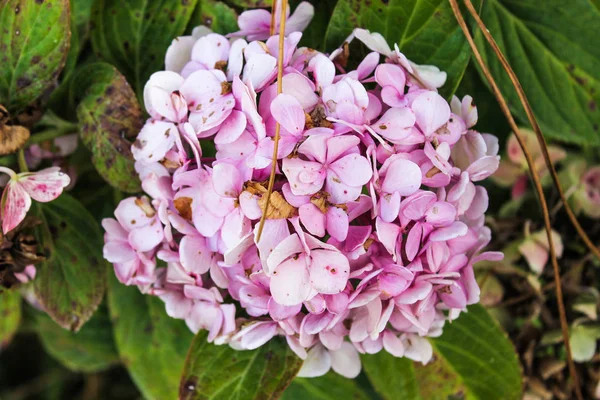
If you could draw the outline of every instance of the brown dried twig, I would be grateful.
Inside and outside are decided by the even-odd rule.
[[[480,28],[484,36],[494,51],[516,90],[520,100],[526,112],[529,121],[535,133],[541,148],[546,164],[550,171],[553,182],[558,191],[567,213],[570,220],[577,232],[591,252],[600,260],[600,251],[592,242],[579,223],[572,209],[568,203],[568,197],[565,193],[560,183],[558,175],[550,158],[546,141],[528,100],[517,76],[505,57],[491,34],[483,22],[472,4],[471,0],[464,0],[467,8]]]
[[[548,207],[539,176],[531,155],[523,137],[496,82],[484,61],[474,42],[473,38],[461,13],[457,0],[449,0],[451,6],[458,23],[462,30],[473,52],[474,57],[481,68],[511,128],[514,132],[524,154],[529,167],[529,171],[532,179],[541,205],[545,228],[547,234],[550,253],[553,268],[556,287],[556,291],[562,335],[564,340],[570,374],[573,381],[576,395],[579,400],[583,399],[576,370],[573,360],[569,339],[568,322],[567,322],[561,283],[559,266],[557,261],[555,247],[551,233],[552,226],[551,225]],[[491,36],[482,21],[481,23],[483,32]],[[496,46],[493,50],[500,59],[501,54]],[[470,10],[475,11],[472,6],[470,0],[465,0],[466,3],[471,5]]]
[[[280,125],[277,121],[275,130],[274,145],[271,170],[268,185],[268,189],[262,216],[260,220],[256,238],[256,241],[259,242],[261,237],[267,215],[276,174],[278,149],[280,134]],[[279,36],[279,46],[277,80],[277,93],[278,95],[282,93],[283,62],[285,31],[286,17],[286,12],[288,4],[288,0],[281,0]],[[275,15],[277,0],[273,0],[272,12],[272,16]],[[272,21],[271,30],[274,30],[273,16]]]

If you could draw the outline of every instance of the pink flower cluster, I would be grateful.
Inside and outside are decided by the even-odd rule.
[[[489,200],[485,189],[477,184],[499,168],[498,143],[494,136],[474,131],[478,113],[469,96],[449,104],[435,89],[444,83],[446,74],[431,66],[419,66],[409,61],[397,49],[391,50],[380,35],[358,29],[349,40],[357,38],[373,51],[353,71],[344,71],[339,62],[340,49],[330,56],[298,45],[302,33],[291,32],[285,37],[283,93],[276,94],[278,35],[250,42],[196,30],[194,36],[176,38],[166,55],[166,70],[151,75],[143,94],[149,117],[132,148],[145,196],[124,199],[115,210],[116,219],[105,219],[105,258],[114,265],[118,280],[164,300],[169,316],[185,320],[191,331],[207,330],[209,341],[239,349],[255,349],[276,336],[284,336],[291,349],[305,361],[299,376],[319,376],[331,369],[349,378],[361,372],[359,353],[375,353],[382,350],[426,363],[432,356],[431,344],[423,337],[441,335],[443,324],[480,299],[472,265],[482,259],[501,259],[501,253],[480,253],[492,236],[483,221]],[[275,186],[261,239],[257,239],[258,224],[264,208],[277,122],[281,127]],[[242,14],[243,33],[255,37],[267,20],[261,13],[253,29],[252,15]],[[216,158],[202,157],[207,144],[216,146]],[[308,4],[301,5],[302,12],[312,11]]]

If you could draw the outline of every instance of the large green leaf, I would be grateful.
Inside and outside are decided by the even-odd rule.
[[[507,336],[481,305],[473,305],[456,320],[445,325],[443,336],[431,339],[435,351],[433,360],[425,366],[418,364],[413,365],[405,359],[393,357],[384,352],[362,357],[364,369],[371,382],[380,395],[386,400],[399,399],[429,399],[462,397],[485,400],[503,400],[520,399],[522,395],[521,369],[516,352]]]
[[[124,286],[116,278],[113,271],[109,271],[109,281],[108,302],[110,314],[113,322],[115,342],[121,358],[136,385],[146,399],[176,399],[182,370],[185,361],[185,357],[193,337],[183,321],[170,318],[166,313],[164,303],[156,297],[141,294],[137,288]]]
[[[325,48],[325,42],[326,34],[329,23],[337,2],[337,0],[320,0],[311,2],[315,8],[315,13],[313,18],[308,27],[304,30],[300,46],[306,46],[317,50],[330,52],[334,50],[334,48]],[[340,45],[340,43],[336,43],[336,47]]]
[[[582,145],[600,145],[600,48],[597,44],[597,39],[600,35],[600,10],[592,5],[589,0],[526,0],[486,0],[483,5],[481,16],[519,78],[529,99],[543,131],[548,137]],[[524,122],[528,120],[507,75],[478,29],[475,36],[477,45],[513,111]]]
[[[35,327],[47,352],[71,370],[90,373],[106,369],[119,361],[118,355],[112,334],[112,328],[106,307],[102,305],[94,315],[79,332],[75,333],[63,329],[43,313],[35,314]]]
[[[80,134],[83,142],[92,153],[92,160],[97,170],[104,179],[113,186],[125,192],[136,192],[140,190],[140,181],[134,167],[134,162],[131,150],[131,142],[127,139],[133,139],[140,130],[143,124],[142,112],[133,91],[123,76],[111,65],[104,63],[94,63],[81,68],[74,77],[72,83],[79,92],[86,88],[77,109]]]
[[[70,47],[62,77],[68,76],[75,68],[78,57],[82,50],[89,36],[91,10],[94,0],[70,0],[71,10],[70,26],[71,32]]]
[[[69,0],[0,0],[0,71],[0,101],[10,112],[15,113],[22,109],[43,95],[52,88],[64,65],[69,46]]]
[[[188,28],[188,32],[191,32],[193,28],[202,25],[209,27],[213,31],[217,33],[224,34],[234,32],[238,30],[237,19],[238,16],[235,10],[223,2],[215,0],[200,0],[190,20]]]
[[[12,290],[8,291],[0,292],[0,349],[4,348],[11,341],[19,326],[21,319],[21,298],[20,293],[16,290]]]
[[[94,50],[100,57],[116,66],[126,77],[140,97],[143,88],[148,78],[153,72],[163,69],[165,53],[174,38],[183,34],[198,0],[127,0],[96,0],[92,12],[93,27],[91,37]]]
[[[365,400],[370,398],[357,383],[356,380],[348,379],[332,371],[322,377],[314,378],[296,378],[283,394],[281,400],[337,400],[342,399]]]
[[[182,377],[180,389],[180,400],[220,399],[257,400],[278,398],[300,369],[302,362],[291,350],[285,342],[279,338],[273,339],[266,344],[253,351],[235,351],[227,345],[217,346],[207,342],[207,333],[203,331],[196,335],[189,352]]]
[[[102,256],[102,234],[94,218],[78,201],[64,192],[58,199],[48,203],[36,203],[32,210],[42,221],[36,232],[36,238],[43,247],[46,260],[38,266],[34,287],[37,298],[50,316],[63,328],[78,331],[92,315],[102,300],[105,289],[105,262]]]
[[[441,92],[447,96],[453,93],[461,79],[470,57],[470,51],[463,34],[457,23],[447,0],[375,0],[369,1],[339,0],[331,18],[326,35],[326,48],[330,51],[341,45],[354,28],[358,27],[381,33],[391,45],[397,43],[401,51],[410,59],[419,64],[432,64],[447,72],[448,78]]]
[[[385,399],[402,399],[407,400],[420,399],[420,397],[412,361],[408,359],[395,357],[384,351],[376,354],[366,354],[361,356],[361,360],[363,368],[377,392]]]
[[[496,322],[481,305],[473,305],[455,321],[445,326],[443,335],[432,340],[434,347],[456,373],[461,376],[467,388],[476,398],[485,399],[520,399],[522,387],[521,367],[515,349],[505,333]]]

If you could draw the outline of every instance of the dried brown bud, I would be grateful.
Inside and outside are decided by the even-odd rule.
[[[26,266],[39,263],[45,259],[43,255],[37,252],[38,244],[32,231],[33,227],[41,222],[38,219],[29,215],[22,223],[5,235],[0,232],[0,286],[10,288],[19,282],[14,273],[22,273]]]
[[[192,198],[186,197],[179,197],[174,200],[174,205],[178,212],[179,212],[180,216],[189,221],[192,221],[192,210],[191,208]]]
[[[281,219],[290,218],[298,215],[298,210],[287,202],[281,193],[275,191],[270,194],[269,205],[266,216],[266,219]],[[267,190],[261,183],[250,181],[245,184],[245,190],[259,197],[258,203],[261,209],[264,210],[267,199]]]
[[[25,145],[30,136],[30,132],[27,128],[20,126],[16,126],[7,125],[9,118],[9,114],[5,107],[0,104],[0,155],[7,155],[15,152]]]

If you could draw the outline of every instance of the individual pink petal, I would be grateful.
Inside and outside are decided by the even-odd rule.
[[[450,224],[456,220],[457,213],[455,208],[452,204],[445,202],[439,201],[432,204],[428,209],[425,214],[426,221],[434,226],[446,226]]]
[[[360,195],[362,189],[362,185],[355,186],[344,183],[332,169],[327,174],[327,178],[325,186],[325,190],[330,196],[329,201],[334,204],[344,204],[348,202],[356,200]],[[364,175],[366,172],[362,171]]]
[[[289,259],[278,266],[273,272],[270,282],[270,289],[274,300],[281,305],[286,306],[293,306],[301,303],[307,299],[311,289],[310,279],[306,264],[306,256],[302,254],[296,259]]]
[[[134,197],[130,197],[121,201],[115,210],[115,216],[120,225],[127,231],[150,224],[154,219],[146,213],[146,206],[149,206],[149,203],[144,202],[144,199],[147,201],[147,197],[139,199]]]
[[[423,225],[420,223],[416,223],[413,227],[409,232],[407,236],[405,249],[407,258],[410,262],[414,259],[420,248],[423,237]]]
[[[282,93],[275,98],[271,104],[271,112],[276,121],[280,123],[283,128],[288,132],[294,135],[299,135],[304,131],[305,117],[304,111],[299,101],[292,95]]]
[[[326,140],[327,156],[324,162],[331,163],[342,157],[342,156],[349,155],[348,153],[358,153],[357,147],[360,143],[360,139],[356,136],[350,135],[342,135],[340,136],[335,136],[330,138]]]
[[[248,59],[244,67],[243,74],[244,82],[249,83],[258,91],[266,85],[271,82],[276,75],[277,71],[276,67],[277,63],[277,59],[269,54],[257,54]]]
[[[356,348],[350,342],[344,342],[339,350],[331,351],[330,352],[332,368],[335,372],[349,379],[353,379],[357,377],[361,370],[361,362]]]
[[[198,274],[203,274],[207,272],[215,261],[213,254],[207,246],[205,238],[198,236],[188,236],[183,237],[180,242],[179,250],[182,266],[190,272]]]
[[[173,147],[178,130],[173,123],[153,120],[149,120],[143,127],[131,148],[134,158],[138,161],[146,163],[156,162],[162,160],[168,151]]]
[[[287,222],[284,218],[279,220],[266,220],[261,238],[257,244],[264,271],[269,277],[278,265],[288,258],[303,251],[302,244],[297,234],[290,234]],[[255,235],[258,229],[258,224],[255,228]]]
[[[237,168],[233,165],[225,162],[217,163],[213,168],[213,175],[212,180],[214,189],[221,197],[228,197],[237,198],[242,188],[243,183],[242,178]]]
[[[401,208],[401,212],[406,219],[413,220],[418,220],[424,216],[426,212],[433,203],[437,200],[436,195],[432,192],[427,191],[414,194],[405,200]]]
[[[273,320],[277,321],[281,321],[293,317],[299,313],[303,305],[300,303],[294,306],[284,306],[279,304],[271,298],[268,303],[268,308],[269,314]]]
[[[185,65],[191,58],[191,51],[197,39],[192,36],[181,36],[174,39],[168,48],[165,55],[165,70],[180,73]]]
[[[401,195],[397,192],[393,192],[393,194],[384,194],[379,200],[379,215],[383,221],[388,222],[388,223],[393,221],[397,218],[400,208]]]
[[[395,88],[400,94],[403,94],[405,85],[406,79],[405,73],[401,67],[397,65],[385,63],[378,66],[375,72],[375,77],[376,81],[379,85],[383,87],[387,86],[391,86]]]
[[[146,252],[152,250],[161,243],[164,238],[164,234],[163,227],[158,218],[155,218],[153,222],[143,227],[134,229],[130,232],[128,238],[131,245],[134,249],[140,252]]]
[[[382,184],[382,189],[384,192],[391,193],[397,192],[402,196],[408,196],[416,192],[420,188],[422,175],[419,166],[413,162],[408,160],[399,158],[390,163],[386,172],[386,175]]]
[[[180,74],[172,71],[160,71],[151,75],[144,88],[143,96],[146,109],[151,116],[158,119],[162,117],[172,116],[172,103],[170,99],[171,94],[180,88],[184,80]]]
[[[339,252],[324,250],[315,250],[311,252],[310,275],[310,280],[312,287],[320,293],[327,294],[335,294],[340,292],[345,288],[348,278],[350,270],[347,258]]]
[[[404,354],[404,346],[402,340],[400,340],[398,336],[391,332],[387,330],[383,332],[383,345],[386,351],[392,355],[396,357],[402,357]]]
[[[307,1],[303,1],[297,6],[292,15],[288,17],[286,25],[285,34],[288,35],[293,32],[300,32],[304,31],[309,24],[312,19],[314,15],[314,6]]]
[[[18,182],[27,193],[35,200],[41,202],[49,202],[59,197],[65,187],[68,186],[71,180],[68,175],[62,172],[59,167],[52,167],[32,173],[20,174],[18,178]]]
[[[298,158],[287,158],[283,160],[283,171],[289,181],[292,193],[296,195],[311,195],[319,191],[323,186],[325,179],[326,173],[322,168],[320,163],[305,161]]]
[[[361,62],[357,68],[356,73],[357,71],[358,79],[361,81],[371,75],[377,66],[379,62],[380,58],[380,54],[376,52],[370,52]]]
[[[394,107],[387,110],[383,116],[381,116],[379,120],[372,125],[372,129],[380,135],[394,143],[399,142],[410,134],[415,122],[415,114],[408,108],[400,108]]]
[[[218,61],[228,60],[230,47],[229,42],[224,36],[218,34],[212,33],[198,39],[193,48],[191,54],[191,59],[201,63],[209,69],[215,69]]]
[[[205,207],[201,204],[194,204],[195,200],[192,204],[192,216],[194,225],[200,234],[206,237],[211,237],[216,234],[221,227],[223,223],[224,218],[217,216],[213,214]]]
[[[223,123],[213,141],[217,144],[226,144],[231,143],[235,141],[241,136],[244,131],[246,127],[247,120],[244,113],[240,112],[242,111],[233,110],[227,119]]]
[[[339,159],[330,165],[331,170],[335,172],[341,181],[350,186],[363,186],[372,178],[372,172],[368,160],[364,157],[357,154],[349,154]]]
[[[112,263],[120,263],[129,261],[135,259],[136,255],[135,251],[131,247],[128,242],[118,241],[111,241],[106,243],[103,248],[103,257],[108,261]]]
[[[311,203],[303,204],[299,209],[299,214],[300,220],[306,228],[308,232],[315,236],[320,237],[325,236],[326,222],[326,216],[320,211],[318,207]]]
[[[348,234],[349,225],[349,221],[348,216],[344,210],[335,206],[331,206],[327,213],[327,232],[335,239],[341,242],[345,240]]]
[[[440,95],[435,92],[427,91],[417,97],[413,102],[411,107],[415,115],[417,124],[422,131],[426,136],[430,136],[441,127],[448,122],[450,115],[450,108],[447,102]]]
[[[269,11],[262,9],[255,9],[246,11],[240,14],[237,21],[241,31],[237,34],[247,35],[249,40],[263,40],[269,37],[269,31],[271,19],[271,14]]]
[[[316,83],[319,88],[324,88],[332,84],[335,76],[335,67],[333,63],[329,58],[322,54],[318,54],[311,59],[308,66],[308,70],[312,72]]]
[[[313,82],[305,76],[299,73],[289,73],[284,76],[282,81],[283,87],[283,93],[291,95],[298,100],[305,111],[311,111],[319,101],[319,98],[315,92],[315,86]]]
[[[432,241],[444,241],[453,239],[467,234],[468,229],[467,225],[460,221],[454,221],[451,225],[436,229],[428,238]]]
[[[525,258],[527,262],[530,267],[536,274],[540,274],[543,270],[549,259],[549,254],[548,250],[533,240],[529,239],[524,241],[523,243],[519,245],[519,251]]]
[[[241,343],[243,348],[249,350],[253,350],[261,346],[269,341],[276,334],[277,330],[277,324],[272,322],[257,322],[252,329],[247,331],[242,337]]]
[[[404,356],[410,359],[424,364],[428,363],[431,359],[433,355],[433,350],[430,342],[426,339],[414,334],[408,334],[404,341],[405,347],[405,352]]]
[[[330,370],[332,361],[329,351],[319,343],[308,351],[307,357],[297,375],[299,377],[311,378],[325,375]]]

